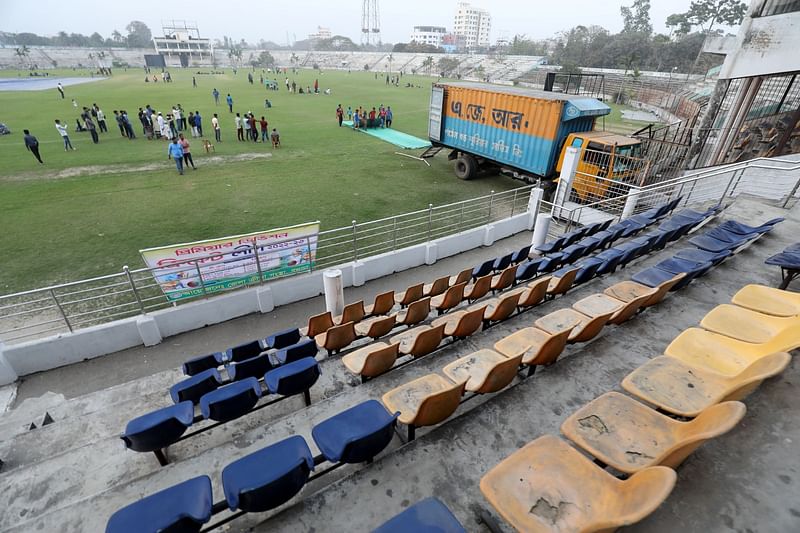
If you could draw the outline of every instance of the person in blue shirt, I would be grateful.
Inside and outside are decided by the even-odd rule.
[[[212,92],[212,95],[214,99],[215,103],[215,105],[218,105],[219,103],[219,92],[215,87]]]
[[[229,112],[233,113],[232,109],[233,105],[233,100],[232,96],[228,92],[226,99],[227,104],[229,108]]]
[[[184,175],[183,168],[183,150],[182,146],[178,142],[178,138],[174,137],[171,144],[168,145],[168,159],[171,158],[174,160],[177,169],[180,175]]]
[[[199,111],[197,109],[195,112],[195,126],[197,130],[200,137],[203,137],[202,124],[202,118]]]
[[[391,128],[393,120],[393,113],[391,109],[391,107],[388,107],[386,111],[386,118],[385,116],[386,122],[386,126],[387,128]]]

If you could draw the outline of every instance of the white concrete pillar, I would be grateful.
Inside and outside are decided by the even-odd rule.
[[[437,261],[438,257],[438,247],[436,243],[430,243],[430,242],[426,244],[425,255],[425,263],[428,265],[432,265]]]
[[[547,239],[550,224],[552,219],[551,215],[545,214],[539,214],[537,216],[532,239],[532,247],[534,252],[537,247],[545,243]]]
[[[490,246],[494,243],[495,239],[495,226],[491,224],[487,224],[489,225],[484,226],[484,233],[483,246]]]
[[[365,266],[363,262],[357,260],[352,263],[352,274],[353,278],[352,285],[355,286],[361,286],[365,284]]]
[[[259,312],[264,313],[268,313],[274,310],[275,306],[274,301],[272,290],[269,286],[261,286],[256,289],[256,294],[258,305]]]
[[[641,189],[637,187],[631,187],[624,206],[622,214],[620,220],[625,220],[633,215],[637,206],[641,192]]]
[[[146,315],[142,315],[137,318],[136,323],[138,331],[145,346],[153,346],[161,343],[162,337],[157,322],[152,316]]]
[[[6,385],[15,382],[19,377],[11,365],[7,360],[4,354],[5,345],[0,341],[0,385]]]
[[[540,205],[544,194],[544,190],[539,187],[531,189],[529,199],[528,206],[527,210],[535,214],[539,214]]]
[[[574,147],[567,147],[566,150],[557,188],[554,200],[554,206],[552,210],[552,215],[556,217],[560,216],[560,207],[564,205],[569,199],[573,181],[578,167],[580,152],[578,148]]]
[[[323,274],[323,283],[325,295],[326,308],[332,315],[337,316],[342,314],[344,306],[343,284],[342,277],[342,271],[337,269],[326,270]]]

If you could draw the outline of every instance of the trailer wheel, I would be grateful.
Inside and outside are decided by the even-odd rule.
[[[477,163],[474,157],[468,154],[462,154],[455,160],[454,170],[457,177],[463,180],[469,180],[474,178],[477,172]]]

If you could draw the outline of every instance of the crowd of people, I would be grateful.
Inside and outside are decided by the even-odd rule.
[[[347,113],[348,119],[353,121],[353,129],[386,128],[391,128],[393,123],[393,112],[390,106],[385,107],[381,103],[376,110],[375,106],[369,110],[363,107],[359,107],[354,110],[348,106]],[[336,115],[341,127],[343,120],[339,117],[344,115],[340,104],[336,111]]]

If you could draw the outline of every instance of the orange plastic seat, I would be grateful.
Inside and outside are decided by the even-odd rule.
[[[341,315],[334,318],[333,320],[335,325],[340,325],[347,322],[359,323],[365,316],[365,310],[363,301],[358,301],[345,306]]]
[[[681,272],[676,274],[671,278],[654,287],[656,291],[651,297],[642,304],[642,308],[646,308],[660,303],[666,296],[671,289],[687,275],[685,272]],[[642,292],[646,292],[647,286],[643,285],[639,290]]]
[[[413,440],[415,436],[415,428],[436,425],[450,417],[458,407],[465,388],[465,382],[454,383],[447,379],[436,374],[430,374],[402,385],[385,393],[382,397],[382,401],[389,411],[401,413],[397,421],[408,426],[408,441]]]
[[[423,296],[437,296],[443,293],[448,289],[449,285],[449,275],[441,278],[436,279],[433,283],[423,285]]]
[[[490,288],[494,292],[505,290],[507,288],[512,286],[515,280],[517,267],[515,264],[514,266],[510,266],[505,269],[499,274],[492,277]]]
[[[327,350],[328,354],[333,355],[337,353],[357,339],[358,337],[355,330],[353,321],[341,325],[332,327],[324,333],[317,335],[314,339],[317,345]]]
[[[566,294],[571,287],[572,287],[580,267],[574,267],[564,272],[561,277],[552,276],[547,288],[547,293],[548,297],[553,298],[558,295]]]
[[[458,274],[449,278],[449,285],[452,286],[457,285],[463,283],[468,283],[471,279],[472,272],[472,268],[468,268],[463,270]]]
[[[754,311],[780,317],[791,317],[800,315],[800,293],[796,293],[784,290],[761,285],[751,284],[745,286],[736,293],[731,300],[733,304]]]
[[[388,334],[396,325],[396,316],[385,316],[377,315],[363,320],[357,324],[355,324],[355,331],[359,337],[369,337],[376,339]]]
[[[383,374],[392,368],[398,356],[398,352],[399,344],[389,344],[382,342],[376,342],[369,345],[349,353],[342,357],[342,361],[345,367],[352,373],[361,376],[363,382],[370,378]]]
[[[473,305],[468,309],[473,309],[477,306],[485,306],[485,310],[483,315],[484,323],[489,324],[493,322],[498,322],[507,319],[516,311],[518,302],[521,295],[519,292],[514,292]]]
[[[394,291],[387,291],[376,296],[373,304],[365,306],[365,314],[367,317],[379,315],[386,315],[391,311],[395,304],[394,295]]]
[[[633,286],[632,284],[640,285],[633,282],[621,282],[604,290],[603,295],[608,298],[623,302],[624,306],[612,316],[608,322],[617,325],[622,324],[634,316],[643,306],[648,301],[659,291],[655,287],[647,290],[641,290]],[[624,298],[630,298],[627,300],[617,298],[616,294]]]
[[[757,344],[763,344],[770,343],[775,351],[790,351],[800,347],[800,317],[779,317],[756,312],[730,304],[722,304],[711,310],[702,320],[700,326],[707,330],[742,341]]]
[[[480,329],[483,323],[483,317],[486,305],[482,305],[470,310],[460,310],[438,318],[432,321],[431,326],[445,325],[444,335],[459,339],[469,337]]]
[[[503,389],[511,383],[516,375],[522,359],[522,354],[514,358],[508,358],[494,351],[483,349],[461,358],[443,367],[443,373],[454,382],[466,381],[466,390],[480,394],[492,393]]]
[[[405,355],[411,355],[415,357],[420,357],[429,354],[437,348],[443,339],[445,324],[437,326],[431,326],[425,325],[410,329],[402,333],[391,338],[389,342],[399,344],[399,352]]]
[[[514,333],[495,343],[494,349],[505,356],[511,358],[523,355],[522,364],[530,366],[529,375],[534,372],[537,365],[549,365],[554,363],[565,348],[570,332],[569,328],[557,334],[552,335],[538,328],[528,327]]]
[[[755,361],[778,351],[775,344],[755,344],[741,341],[698,328],[688,328],[676,337],[666,348],[665,354],[679,359],[690,365],[700,367],[724,375],[730,376],[737,375]]]
[[[491,285],[492,275],[491,274],[478,278],[473,284],[466,286],[464,294],[464,298],[471,302],[483,297],[489,292]]]
[[[464,290],[466,286],[466,283],[462,283],[457,285],[450,287],[442,294],[431,298],[431,306],[440,314],[459,305],[464,300]]]
[[[712,405],[701,412],[698,417],[688,422],[681,422],[662,414],[627,396],[616,392],[609,392],[597,398],[570,416],[561,426],[562,433],[574,443],[604,463],[621,472],[630,474],[651,466],[661,465],[675,469],[693,452],[706,441],[721,435],[732,429],[745,416],[746,408],[742,402],[733,401]]]
[[[564,331],[571,331],[580,324],[581,318],[577,312],[569,308],[565,308],[554,311],[538,319],[533,323],[536,327],[552,335],[558,334]]]
[[[530,443],[508,457],[489,471],[480,481],[480,489],[486,499],[509,524],[518,531],[527,533],[610,532],[622,526],[634,524],[653,512],[668,496],[673,488],[677,477],[673,469],[659,466],[646,468],[623,481],[602,469],[558,437],[545,435]]]
[[[430,313],[430,297],[426,297],[424,298],[413,302],[405,309],[398,312],[394,315],[397,320],[397,324],[407,325],[411,326],[419,323],[425,320]]]
[[[535,280],[527,285],[520,297],[518,304],[518,307],[522,309],[526,309],[537,305],[543,301],[547,294],[547,289],[551,280],[550,276],[546,276]]]
[[[558,334],[566,328],[570,329],[570,333],[568,337],[568,343],[586,342],[594,338],[603,328],[607,323],[614,311],[610,311],[593,317],[587,316],[570,308],[565,308],[546,315],[535,322],[535,326],[551,334]]]
[[[395,294],[394,298],[396,303],[404,307],[422,298],[423,296],[424,283],[420,283],[409,287],[405,291]]]
[[[659,408],[679,416],[694,417],[709,406],[725,401],[742,399],[755,389],[766,379],[783,371],[792,359],[788,353],[778,352],[764,357],[756,361],[736,376],[725,376],[697,367],[691,366],[678,359],[667,356],[656,357],[627,376],[622,383],[623,388],[630,393]]]
[[[313,316],[309,318],[308,326],[299,330],[301,335],[310,337],[312,338],[326,331],[335,325],[332,318],[332,315],[329,311],[321,314]]]

